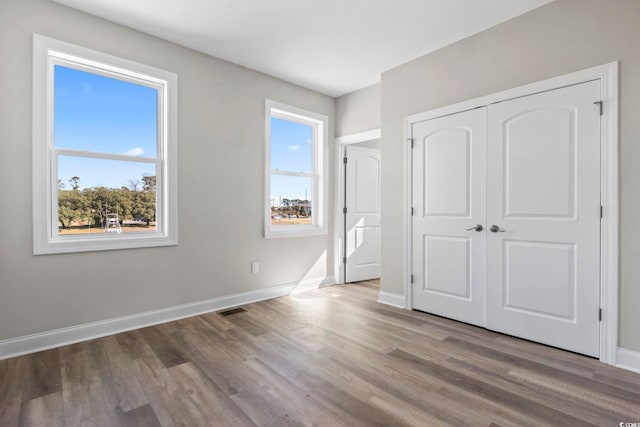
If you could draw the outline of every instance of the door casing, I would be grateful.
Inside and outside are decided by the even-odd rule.
[[[601,80],[601,96],[602,106],[601,129],[601,201],[603,208],[603,216],[601,224],[600,259],[601,306],[603,313],[600,325],[600,362],[615,365],[618,340],[618,304],[619,284],[618,255],[619,235],[619,199],[618,166],[619,162],[618,149],[618,70],[619,66],[618,61],[533,83],[406,117],[404,125],[405,138],[404,151],[404,234],[404,251],[403,256],[405,309],[412,309],[411,292],[411,234],[411,210],[412,206],[411,193],[412,174],[411,167],[411,130],[414,123],[436,118],[507,100],[594,80]]]

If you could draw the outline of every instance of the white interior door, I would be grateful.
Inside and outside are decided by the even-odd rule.
[[[484,326],[485,294],[485,201],[485,144],[486,108],[481,108],[413,124],[412,130],[414,146],[412,152],[412,195],[413,205],[412,228],[412,306],[417,309],[478,325]]]
[[[487,228],[496,225],[501,231],[487,231],[487,313],[486,326],[491,329],[593,356],[599,356],[599,320],[600,158],[600,122],[599,109],[593,102],[600,100],[600,81],[594,81],[489,105],[488,110],[487,177]]]
[[[345,177],[346,181],[345,190],[347,211],[345,215],[346,233],[346,282],[352,282],[372,279],[380,277],[380,150],[376,149],[349,146],[345,149],[347,160]]]

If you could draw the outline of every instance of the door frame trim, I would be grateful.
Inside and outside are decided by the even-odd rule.
[[[344,284],[346,280],[342,260],[344,256],[344,239],[343,232],[345,224],[344,223],[343,206],[345,178],[344,174],[343,161],[346,146],[353,144],[375,140],[381,138],[381,128],[377,128],[335,138],[335,156],[334,163],[336,166],[334,200],[334,239],[333,237],[334,268],[335,284]]]
[[[619,101],[618,84],[619,63],[616,61],[510,89],[405,117],[405,141],[409,141],[412,136],[412,124],[516,98],[595,80],[601,80],[601,99],[603,103],[603,114],[601,118],[601,202],[603,206],[603,217],[601,221],[600,260],[600,305],[604,313],[600,325],[600,361],[615,366],[617,353],[619,314],[618,310],[619,280],[619,147],[618,125],[619,121]],[[410,143],[404,143],[404,150],[404,243],[404,279],[405,309],[412,309],[411,292],[411,215],[412,155]]]

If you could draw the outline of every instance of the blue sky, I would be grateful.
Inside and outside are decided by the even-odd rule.
[[[138,156],[155,157],[157,152],[157,91],[151,88],[56,65],[54,91],[55,106],[54,129],[55,145],[60,148],[131,155],[132,159]],[[146,163],[96,159],[61,155],[58,160],[58,178],[70,189],[69,181],[72,176],[80,176],[80,187],[85,188],[102,186],[116,188],[129,185],[131,180],[140,180],[143,175],[155,175],[155,165]],[[311,126],[276,118],[271,118],[271,169],[310,173],[312,169],[312,130]],[[312,182],[311,178],[274,176],[271,183],[271,198],[278,201],[282,198],[297,199],[311,198]]]
[[[55,145],[61,148],[149,157],[155,157],[157,153],[157,91],[151,88],[56,65],[54,90],[55,106],[54,129]],[[155,166],[151,164],[132,162],[93,159],[61,156],[58,163],[58,178],[69,188],[68,180],[73,176],[79,176],[81,188],[101,186],[118,188],[129,184],[129,180],[140,180],[144,174],[155,175]]]
[[[312,130],[311,126],[272,117],[271,122],[271,170],[279,169],[283,171],[312,173]],[[311,200],[312,182],[311,178],[272,175],[271,186],[271,198],[278,205],[280,198],[299,199],[304,200],[306,193],[307,199]]]

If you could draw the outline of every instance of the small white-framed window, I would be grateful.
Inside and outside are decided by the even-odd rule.
[[[33,233],[34,255],[173,245],[177,243],[177,74],[39,35],[34,33],[33,46]]]
[[[265,159],[265,238],[306,236],[326,234],[327,205],[325,192],[327,175],[325,154],[327,145],[327,136],[328,120],[327,116],[266,99],[265,106],[265,138],[266,142]]]

